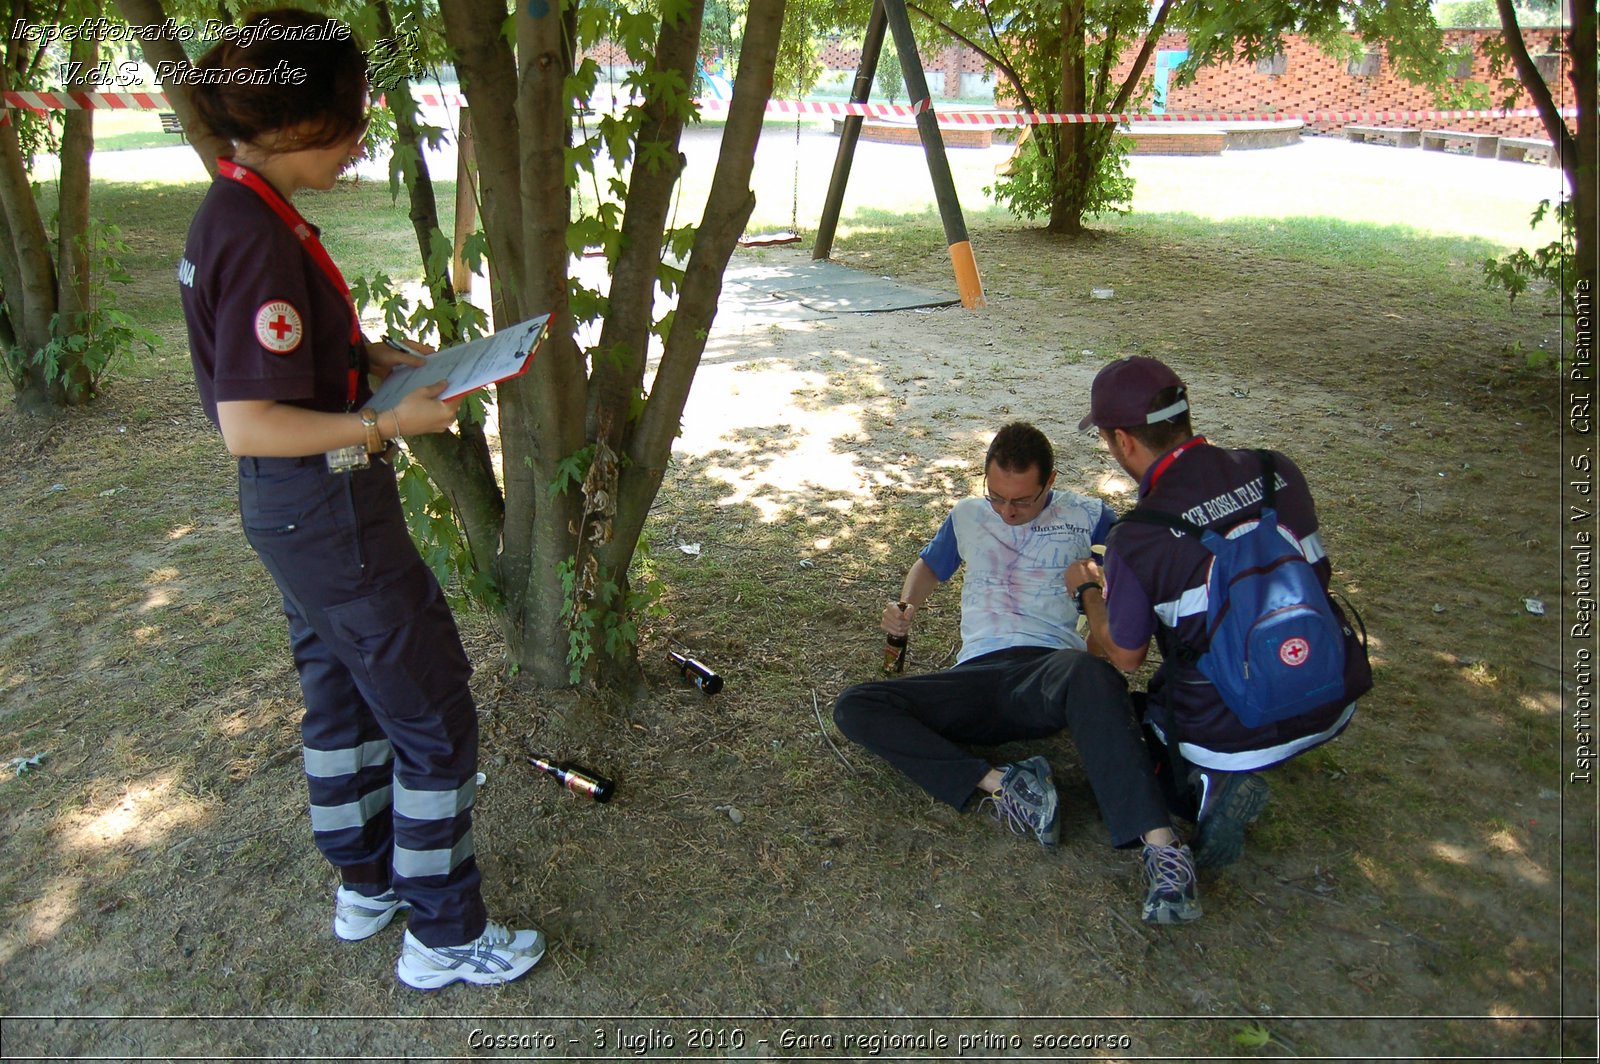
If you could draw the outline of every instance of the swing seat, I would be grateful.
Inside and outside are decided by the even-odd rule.
[[[752,234],[741,237],[737,242],[739,247],[762,247],[779,246],[797,243],[801,241],[800,234],[791,230],[784,230],[770,233]]]

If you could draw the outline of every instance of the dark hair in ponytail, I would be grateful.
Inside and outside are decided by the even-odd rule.
[[[296,145],[300,148],[328,148],[351,138],[365,123],[368,86],[366,57],[345,23],[299,9],[285,8],[252,13],[237,30],[233,30],[198,59],[191,99],[203,122],[220,136],[237,141],[254,141],[260,136],[308,123]]]

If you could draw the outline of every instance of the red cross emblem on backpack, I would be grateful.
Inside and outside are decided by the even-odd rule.
[[[256,313],[254,321],[254,334],[262,347],[279,354],[287,354],[297,349],[303,338],[303,323],[299,313],[288,301],[274,300],[263,304]]]
[[[1285,664],[1292,667],[1297,667],[1304,664],[1308,660],[1310,653],[1309,643],[1304,638],[1295,637],[1285,641],[1280,645],[1279,652],[1280,659]]]

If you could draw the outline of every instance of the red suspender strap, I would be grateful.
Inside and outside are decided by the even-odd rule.
[[[364,338],[360,328],[359,317],[348,284],[311,227],[293,206],[289,203],[266,181],[256,173],[227,159],[218,159],[218,171],[221,176],[239,183],[255,192],[296,236],[312,259],[342,297],[350,312],[350,342],[356,350],[364,347]],[[349,376],[347,404],[353,404],[357,393],[358,369],[353,358]]]

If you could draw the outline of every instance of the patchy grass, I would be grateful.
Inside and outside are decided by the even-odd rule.
[[[46,423],[0,414],[0,596],[0,759],[48,753],[42,766],[0,781],[0,983],[9,1015],[66,1015],[59,1021],[6,1020],[6,1050],[19,1054],[444,1056],[468,1054],[471,1029],[560,1035],[548,1057],[633,1049],[654,1028],[688,1051],[691,1030],[715,1027],[722,1057],[841,1052],[781,1032],[1017,1037],[1021,1046],[1071,1033],[1127,1036],[1096,1051],[1107,1057],[1549,1055],[1561,1048],[1560,1003],[1592,999],[1592,913],[1593,818],[1558,785],[1561,694],[1553,619],[1527,615],[1523,596],[1558,596],[1554,373],[1530,371],[1512,349],[1550,343],[1554,327],[1532,300],[1512,308],[1476,281],[1474,238],[1312,219],[1208,220],[1177,205],[1106,224],[1093,240],[1063,244],[997,216],[970,214],[992,308],[813,322],[715,339],[648,532],[668,614],[642,626],[647,696],[608,709],[506,682],[492,620],[462,613],[484,736],[477,838],[491,910],[545,927],[552,953],[530,978],[497,991],[411,995],[390,980],[396,936],[334,948],[326,927],[332,879],[310,845],[298,751],[299,698],[275,591],[239,534],[231,463],[195,405],[171,273],[200,186],[97,186],[97,212],[142,221],[127,306],[164,337],[156,358],[114,367],[102,401]],[[1063,484],[1127,505],[1132,487],[1101,452],[1071,433],[1096,368],[1135,350],[1171,358],[1191,382],[1199,426],[1219,442],[1284,446],[1316,486],[1332,560],[1371,630],[1378,685],[1346,737],[1273,772],[1274,797],[1240,865],[1203,880],[1206,919],[1183,930],[1139,926],[1134,862],[1108,848],[1069,738],[1045,742],[1065,796],[1064,847],[1050,855],[939,805],[832,733],[829,703],[842,687],[872,676],[882,645],[875,618],[951,502],[970,491],[988,432],[1005,416],[1033,417],[1056,437]],[[409,276],[410,226],[370,181],[304,202],[350,269]],[[945,283],[949,266],[937,220],[875,208],[853,211],[835,258],[916,283]],[[520,764],[525,744],[550,749],[618,778],[611,806],[577,801]],[[937,668],[957,642],[958,588],[941,589],[913,635],[911,669]],[[677,682],[665,653],[685,647],[725,674],[728,689],[710,700]],[[1593,1052],[1592,1027],[1566,1032],[1568,1051]]]

